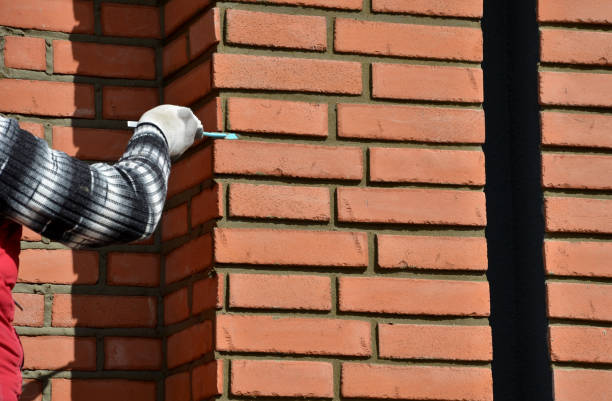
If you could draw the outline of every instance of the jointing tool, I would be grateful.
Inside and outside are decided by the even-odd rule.
[[[238,135],[231,133],[206,132],[205,132],[202,127],[199,127],[196,133],[195,139],[200,139],[204,137],[209,137],[215,139],[221,139],[234,140],[239,139]],[[139,122],[135,121],[128,121],[127,124],[129,128],[136,128]]]

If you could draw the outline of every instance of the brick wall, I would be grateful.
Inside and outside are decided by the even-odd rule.
[[[542,107],[542,165],[547,235],[544,246],[550,328],[550,348],[553,365],[555,401],[598,400],[612,393],[612,340],[609,335],[612,318],[612,294],[610,260],[612,253],[612,201],[610,197],[612,164],[610,134],[612,119],[609,113],[612,102],[612,76],[609,71],[612,61],[612,33],[608,32],[612,19],[612,7],[607,2],[589,1],[584,2],[540,0],[539,9],[541,37],[540,100]]]

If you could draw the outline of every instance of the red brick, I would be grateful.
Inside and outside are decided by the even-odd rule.
[[[612,286],[608,285],[585,283],[573,283],[547,282],[547,289],[548,311],[550,317],[599,321],[612,321]]]
[[[13,292],[13,299],[23,308],[23,310],[18,307],[15,308],[15,315],[13,323],[16,326],[22,326],[39,327],[43,326],[44,318],[44,295],[35,294],[17,293]]]
[[[226,15],[226,39],[228,43],[255,46],[323,51],[326,49],[327,36],[326,17],[316,16],[294,15],[236,10],[228,9]]]
[[[362,0],[238,0],[245,3],[258,3],[281,4],[293,5],[307,7],[316,7],[337,9],[344,10],[362,10]]]
[[[167,325],[177,323],[186,319],[190,316],[190,313],[188,301],[188,288],[183,288],[164,296],[164,323]]]
[[[20,130],[21,129],[27,131],[38,138],[45,139],[45,127],[41,124],[30,122],[23,121],[19,121]],[[23,227],[24,230],[26,230],[26,227]]]
[[[426,236],[382,235],[378,234],[377,238],[378,246],[378,266],[382,268],[406,268],[452,270],[465,270],[482,271],[487,270],[488,263],[487,256],[487,245],[485,237],[462,237]]]
[[[220,97],[215,97],[200,107],[193,110],[194,114],[198,117],[203,124],[204,128],[208,131],[224,131],[224,118],[222,104]]]
[[[415,58],[482,61],[482,34],[480,29],[473,28],[429,25],[420,25],[357,20],[337,18],[335,24],[334,50],[338,52],[364,54],[383,56],[397,56]]]
[[[167,103],[188,106],[192,103],[208,94],[211,90],[211,64],[209,60],[206,60],[185,74],[179,77],[173,81],[164,88],[164,101]]]
[[[474,103],[481,103],[483,99],[483,77],[481,69],[475,68],[399,64],[373,63],[372,68],[372,94],[373,98],[401,99]]]
[[[191,201],[191,220],[192,227],[199,225],[220,217],[223,215],[223,203],[222,194],[223,190],[220,184],[216,184],[212,187],[204,190],[199,194],[193,197]]]
[[[491,368],[471,367],[415,366],[381,365],[370,364],[344,363],[342,367],[341,390],[342,397],[359,398],[378,398],[419,400],[423,399],[432,400],[456,400],[489,401],[493,400]]]
[[[71,156],[87,160],[117,161],[125,151],[128,143],[133,133],[125,130],[112,130],[53,126],[53,148],[66,153]]]
[[[487,326],[459,326],[396,324],[379,324],[378,330],[380,355],[382,358],[401,359],[462,360],[473,361],[492,361],[492,350],[491,329]]]
[[[187,38],[186,34],[182,34],[172,41],[163,47],[163,73],[164,77],[172,73],[187,64],[189,60]]]
[[[553,362],[573,362],[596,363],[612,363],[612,336],[610,336],[610,328],[599,327],[573,326],[550,326],[550,342],[551,358]]]
[[[119,379],[70,379],[51,379],[51,401],[107,401],[111,399],[120,400],[120,399],[134,401],[156,401],[156,383],[152,381],[142,381]]]
[[[262,396],[285,397],[333,398],[333,367],[331,363],[327,362],[293,361],[253,360],[233,360],[231,367],[231,393],[238,396],[257,397]]]
[[[90,251],[54,250],[32,249],[22,251],[20,256],[19,277],[19,282],[36,283],[69,284],[94,284],[98,282],[99,275],[98,260],[98,253]]]
[[[214,171],[219,174],[239,174],[324,179],[360,180],[363,175],[363,153],[361,148],[345,146],[340,147],[279,143],[270,143],[250,141],[217,141],[214,145]]]
[[[311,103],[263,99],[241,98],[229,98],[228,103],[228,118],[230,129],[234,131],[312,136],[323,137],[328,137],[328,105],[321,103]]]
[[[188,231],[188,212],[187,203],[183,204],[170,210],[165,211],[162,217],[161,231],[162,233],[162,241],[166,241],[186,234]]]
[[[118,36],[148,38],[161,38],[161,30],[159,24],[159,11],[158,7],[153,7],[123,4],[103,3],[101,6],[101,14],[102,34],[110,36]]]
[[[107,44],[91,43],[62,40],[53,40],[53,52],[54,74],[71,74],[121,78],[155,79],[155,52],[153,48]]]
[[[255,264],[282,266],[325,266],[348,267],[365,267],[368,263],[368,254],[367,237],[365,233],[353,232],[323,231],[280,230],[270,229],[226,229],[216,228],[215,233],[215,260],[220,263]]]
[[[339,307],[341,311],[381,313],[392,314],[417,315],[474,316],[489,316],[489,288],[487,282],[458,280],[440,280],[395,278],[339,277]]]
[[[3,1],[0,5],[0,25],[22,28],[75,33],[94,33],[94,16],[93,1],[55,0],[26,0],[10,1]]]
[[[546,62],[580,64],[590,64],[608,66],[612,64],[612,34],[607,32],[600,32],[554,29],[541,29],[541,61]],[[588,42],[588,46],[584,45]]]
[[[216,53],[213,58],[213,84],[215,88],[224,89],[239,89],[276,90],[318,93],[330,93],[358,95],[362,93],[362,67],[360,63],[343,61],[245,55],[235,54],[222,54]]]
[[[612,4],[608,2],[596,0],[583,0],[579,1],[571,0],[540,0],[538,4],[538,18],[540,21],[553,22],[576,22],[585,23],[608,24],[612,23]]]
[[[450,16],[477,18],[483,17],[483,0],[447,0],[443,1],[421,0],[372,0],[372,11],[388,13],[400,13],[421,15]]]
[[[182,158],[179,162],[173,164],[168,185],[168,198],[187,189],[197,186],[212,177],[212,151],[211,147],[202,149],[186,158]]]
[[[206,321],[195,325],[169,336],[167,342],[167,364],[170,369],[194,360],[198,359],[208,352],[212,351],[212,325],[210,321]]]
[[[599,107],[608,107],[612,106],[612,101],[609,96],[612,91],[612,75],[608,74],[540,71],[540,103],[544,105],[592,106]]]
[[[604,148],[612,148],[612,136],[608,134],[612,129],[612,116],[604,115],[580,113],[571,113],[549,112],[541,112],[542,126],[542,143],[546,145],[573,146]]]
[[[603,155],[590,155],[558,154],[542,153],[542,174],[544,187],[555,188],[605,189],[612,189],[612,181],[610,181],[608,174],[612,169],[612,157]]]
[[[159,104],[159,98],[157,88],[112,87],[103,87],[103,116],[105,119],[138,120],[143,113]]]
[[[96,327],[100,328],[109,327],[155,327],[157,320],[157,298],[144,296],[120,296],[114,295],[110,296],[55,294],[52,312],[52,327]]]
[[[545,262],[545,266],[547,274],[565,276],[609,277],[612,277],[612,266],[609,262],[612,258],[612,243],[608,242],[575,242],[551,240],[544,241]]]
[[[199,314],[203,312],[222,308],[224,301],[224,274],[218,274],[212,277],[197,281],[193,284],[192,305],[192,313],[195,315]]]
[[[190,26],[189,30],[190,58],[193,59],[201,54],[209,48],[219,42],[221,38],[219,8],[213,8],[206,13]]]
[[[46,47],[45,40],[41,38],[24,37],[6,36],[4,46],[4,59],[6,67],[18,69],[37,70],[42,71],[46,71]]]
[[[105,357],[104,366],[104,370],[157,370],[161,369],[162,363],[162,343],[160,339],[152,338],[112,337],[104,337],[104,344]]]
[[[588,369],[565,369],[553,368],[554,380],[554,399],[557,401],[573,401],[577,400],[584,401],[600,401],[603,394],[612,394],[612,371]]]
[[[408,141],[443,143],[483,143],[485,138],[484,111],[477,109],[430,107],[395,105],[338,104],[338,136],[342,138],[357,138],[383,140]]]
[[[42,393],[43,391],[43,385],[41,381],[37,380],[32,380],[24,379],[23,381],[22,392],[20,400],[35,401],[43,401]]]
[[[166,257],[165,267],[166,271],[165,278],[166,284],[172,283],[181,280],[207,268],[212,264],[212,239],[210,234],[206,234],[185,244],[169,253]]]
[[[189,372],[182,372],[167,377],[165,380],[165,400],[170,401],[191,401],[190,374]]]
[[[88,118],[94,118],[95,114],[94,95],[94,86],[87,84],[77,84],[69,82],[57,82],[22,80],[0,79],[0,93],[10,93],[12,96],[5,96],[0,99],[0,112],[61,117]]]
[[[107,284],[114,285],[129,285],[136,286],[155,287],[159,285],[160,277],[160,256],[155,254],[135,253],[124,253],[112,252],[108,254],[107,271]]]
[[[612,200],[569,197],[546,197],[545,203],[546,227],[548,231],[556,232],[612,233]]]
[[[330,278],[321,276],[287,275],[241,274],[231,274],[229,287],[230,291],[229,302],[230,307],[261,309],[286,309],[331,311],[331,285]]]
[[[426,189],[356,188],[343,187],[338,189],[338,217],[341,222],[357,222],[405,224],[428,224],[451,225],[486,226],[485,193],[478,191]]]
[[[350,320],[281,317],[263,316],[217,315],[216,349],[220,351],[247,352],[279,353],[313,355],[338,355],[367,356],[371,355],[370,326],[369,322]]]
[[[399,182],[422,183],[441,183],[481,186],[485,184],[485,163],[483,151],[446,150],[415,148],[370,148],[370,180],[376,182]]]
[[[221,395],[223,392],[223,360],[217,360],[195,367],[192,372],[193,378],[191,387],[194,400],[202,400],[217,395]]]
[[[272,218],[323,221],[330,221],[330,196],[329,189],[324,187],[316,187],[265,185],[256,185],[236,183],[229,187],[229,215],[235,217],[261,218],[266,219]]]
[[[210,0],[171,0],[165,4],[164,9],[165,32],[166,36],[175,30],[199,11],[210,4]]]
[[[30,337],[21,335],[20,340],[23,346],[24,352],[24,369],[33,370],[41,369],[48,370],[87,370],[91,371],[96,369],[96,339],[92,337],[45,336]]]

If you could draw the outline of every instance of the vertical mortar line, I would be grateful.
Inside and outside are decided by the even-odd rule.
[[[53,297],[53,293],[49,293],[50,287],[45,285],[44,298],[44,310],[43,327],[51,327],[52,323],[52,313]]]
[[[99,276],[98,285],[101,286],[105,286],[107,282],[107,273],[108,255],[108,251],[104,251],[100,253],[99,258]]]
[[[100,83],[96,82],[94,85],[95,101],[95,120],[99,120],[103,119],[103,93],[102,86]],[[74,120],[72,124],[73,126],[74,124]]]
[[[49,378],[47,378],[42,384],[43,387],[42,392],[42,401],[51,401],[51,383]]]
[[[333,400],[341,400],[341,370],[342,362],[337,360],[332,361],[333,371]]]
[[[101,36],[102,34],[101,11],[101,7],[100,2],[102,0],[94,0],[94,27],[95,35],[97,36]]]
[[[328,54],[333,54],[334,50],[334,25],[336,17],[331,15],[327,15],[325,16],[326,20],[326,30],[327,28],[326,37],[326,48],[327,46],[325,53]]]
[[[330,309],[331,316],[337,316],[338,312],[338,301],[339,303],[338,294],[338,286],[339,274],[330,274],[330,281],[331,311]]]
[[[43,128],[44,126],[44,138],[51,149],[53,145],[53,128],[50,123],[44,123]]]
[[[363,8],[362,13],[368,15],[372,14],[372,1],[370,0],[364,0],[363,4]]]
[[[53,73],[54,68],[53,61],[53,40],[46,37],[45,42],[45,51],[46,69],[45,71],[47,75],[52,75]]]
[[[328,135],[327,142],[333,142],[337,141],[337,103],[333,100],[329,100],[327,104],[328,108]]]
[[[370,170],[370,160],[369,162],[370,155],[369,148],[367,144],[362,144],[362,160],[363,158],[362,164],[362,178],[359,184],[360,187],[365,187],[369,184]]]
[[[335,228],[336,219],[337,193],[337,186],[333,186],[329,187],[330,197],[330,220],[328,226],[329,229],[332,230]]]
[[[5,65],[4,59],[5,41],[5,36],[0,36],[0,76],[5,77],[6,77],[7,73],[7,69]]]
[[[372,91],[373,93],[372,84],[372,72],[373,64],[369,62],[362,62],[362,91],[361,98],[367,102],[372,101]]]
[[[378,331],[378,326],[379,322],[374,318],[372,318],[371,321],[371,343],[372,353],[370,359],[375,361],[379,359],[379,354]]]
[[[371,231],[370,230],[367,234],[368,238],[368,266],[365,272],[363,273],[368,274],[375,274],[375,262],[376,264],[375,255],[375,233]]]

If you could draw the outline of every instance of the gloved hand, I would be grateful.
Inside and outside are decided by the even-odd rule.
[[[144,113],[137,124],[146,123],[150,123],[156,125],[162,132],[168,142],[170,157],[174,159],[183,154],[193,143],[197,132],[202,130],[202,125],[200,121],[189,108],[171,105],[160,105]]]

